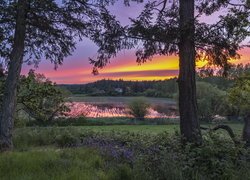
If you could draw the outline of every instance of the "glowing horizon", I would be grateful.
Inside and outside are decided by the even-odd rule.
[[[42,61],[38,69],[35,69],[37,73],[41,73],[54,82],[58,84],[82,84],[92,82],[103,79],[119,80],[119,79],[135,81],[150,80],[162,80],[172,78],[177,76],[179,67],[178,58],[177,56],[155,56],[152,60],[147,62],[140,65],[136,64],[136,58],[130,50],[129,52],[117,55],[117,58],[112,59],[110,64],[109,64],[104,68],[99,70],[99,75],[96,76],[92,74],[92,67],[89,62],[84,59],[77,58],[77,59],[74,58],[75,56],[67,58],[62,66],[61,66],[56,70],[54,70],[53,65],[46,61]],[[245,64],[250,62],[250,48],[244,49],[239,53],[243,55],[239,61],[231,61],[236,64],[241,63]],[[26,74],[30,69],[34,69],[32,66],[24,65],[22,72],[22,74]],[[202,67],[206,62],[197,62],[197,67]]]
[[[137,64],[134,50],[124,50],[119,53],[115,59],[111,59],[111,63],[99,71],[100,75],[94,76],[92,73],[92,66],[89,64],[88,57],[95,58],[97,53],[97,48],[95,44],[87,39],[85,39],[81,42],[77,43],[76,49],[71,56],[65,59],[63,65],[58,67],[58,68],[55,72],[54,67],[49,61],[41,61],[41,62],[35,72],[44,74],[47,77],[58,84],[80,84],[92,82],[103,79],[111,79],[115,80],[118,79],[138,81],[143,80],[162,80],[177,76],[179,67],[178,58],[177,56],[155,56],[152,60],[140,65]],[[133,18],[137,17],[145,5],[142,3],[130,2],[133,4],[129,7],[123,5],[122,1],[118,1],[115,5],[110,7],[110,11],[115,15],[122,25],[126,25],[130,24],[129,17]],[[239,51],[242,56],[241,60],[232,63],[250,63],[250,48]],[[209,23],[214,23],[220,14],[222,12],[218,12],[213,16],[205,16],[201,18],[201,20]],[[22,74],[26,74],[30,69],[34,69],[34,66],[23,65]],[[205,62],[198,62],[197,65],[199,67],[203,66]]]

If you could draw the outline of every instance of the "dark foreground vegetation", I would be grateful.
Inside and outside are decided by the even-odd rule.
[[[16,129],[14,133],[14,139],[15,151],[4,153],[0,155],[0,178],[5,179],[98,179],[182,179],[249,179],[250,157],[249,150],[245,149],[243,144],[239,143],[236,146],[226,134],[219,132],[204,132],[203,137],[204,141],[203,145],[198,147],[191,144],[184,146],[181,144],[179,132],[173,133],[164,132],[155,134],[153,133],[122,131],[96,131],[74,127],[64,127],[66,128],[53,127],[43,128],[36,127],[32,128],[24,128]]]

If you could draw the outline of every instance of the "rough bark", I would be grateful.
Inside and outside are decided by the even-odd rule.
[[[189,142],[199,144],[203,143],[202,142],[200,127],[197,115],[197,108],[196,91],[195,68],[195,50],[194,35],[195,31],[194,20],[194,0],[180,0],[180,8],[179,12],[180,16],[180,25],[181,33],[180,31],[179,54],[179,76],[178,80],[179,90],[179,101],[180,123],[180,128],[182,137],[184,142]]]
[[[12,133],[14,122],[14,114],[16,107],[16,103],[17,87],[21,70],[24,52],[25,30],[26,32],[25,22],[26,16],[27,4],[26,0],[19,0],[17,6],[17,12],[15,32],[14,39],[13,47],[10,56],[10,60],[7,78],[5,84],[4,94],[2,108],[2,113],[0,119],[0,151],[4,151],[11,150],[13,146],[12,139]]]
[[[250,115],[249,115],[245,117],[244,120],[243,136],[243,141],[247,142],[246,143],[246,146],[250,147]]]

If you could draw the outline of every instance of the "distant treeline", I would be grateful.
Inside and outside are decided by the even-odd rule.
[[[91,96],[137,96],[158,97],[162,97],[173,98],[177,94],[178,90],[177,78],[172,79],[157,81],[134,81],[112,80],[102,80],[91,83],[86,84],[74,85],[58,85],[61,87],[68,90],[73,94],[83,94]],[[233,85],[233,79],[229,79],[222,77],[198,77],[197,80],[199,81],[206,82],[212,84],[216,86],[220,89],[225,90]]]
[[[113,80],[101,80],[91,83],[86,84],[64,85],[57,85],[69,91],[73,94],[83,94],[91,96],[139,96],[158,97],[162,97],[173,98],[177,94],[178,90],[177,78],[172,78],[172,79],[152,81],[135,81]],[[242,65],[244,64],[240,64],[233,66],[229,71],[228,69],[226,77],[223,70],[216,70],[212,68],[204,68],[200,69],[197,73],[197,81],[201,82],[205,82],[211,84],[215,86],[221,90],[226,90],[234,85],[234,80],[238,77],[243,73],[250,71],[250,64]]]
[[[178,80],[174,78],[174,79],[165,80],[161,81],[135,81],[113,80],[100,80],[92,83],[76,85],[58,85],[61,87],[65,88],[73,94],[84,94],[92,96],[143,96],[141,95],[152,97],[169,97],[173,94],[177,92],[177,85],[176,80]]]

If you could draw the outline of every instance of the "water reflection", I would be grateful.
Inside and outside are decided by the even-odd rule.
[[[103,104],[93,104],[81,102],[72,102],[74,103],[69,103],[68,105],[71,111],[66,114],[71,117],[75,117],[84,116],[93,118],[102,117],[131,117],[131,116],[128,109],[125,105],[121,105]],[[163,114],[165,113],[160,113],[153,109],[154,108],[149,108],[148,111],[149,112],[146,118],[176,118],[178,117],[173,114],[169,115]]]

